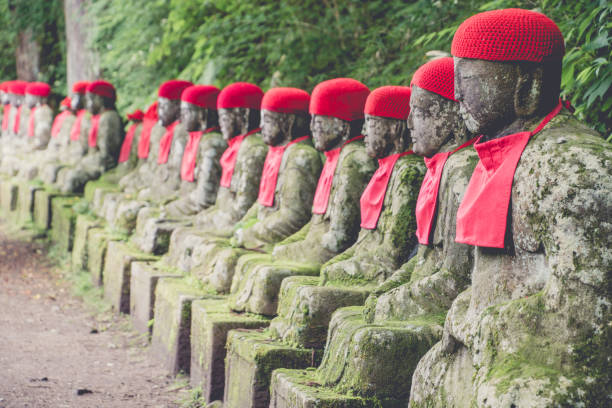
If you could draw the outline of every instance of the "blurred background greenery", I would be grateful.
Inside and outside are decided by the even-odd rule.
[[[511,7],[519,7],[541,11],[557,22],[566,39],[566,54],[564,60],[563,97],[572,101],[578,116],[612,142],[612,2],[605,0],[374,0],[370,1],[348,0],[215,0],[82,0],[87,13],[87,44],[97,56],[102,77],[114,83],[119,91],[118,107],[122,112],[145,107],[154,100],[158,84],[167,79],[180,78],[223,86],[234,81],[252,81],[266,89],[272,86],[293,86],[311,90],[320,81],[335,77],[352,77],[362,81],[372,88],[389,84],[408,85],[415,69],[430,58],[449,52],[453,33],[465,18],[480,11]],[[42,44],[40,79],[50,82],[59,92],[66,92],[66,41],[64,33],[64,6],[62,0],[0,0],[1,35],[0,76],[7,80],[16,75],[15,61],[16,33],[29,28]]]

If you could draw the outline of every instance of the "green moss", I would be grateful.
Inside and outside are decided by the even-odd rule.
[[[295,242],[302,241],[306,238],[310,229],[310,222],[309,222],[303,226],[300,230],[281,241],[276,245],[280,246],[287,245]]]

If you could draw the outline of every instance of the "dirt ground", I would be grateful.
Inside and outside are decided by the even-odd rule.
[[[105,310],[96,290],[88,290],[82,274],[80,283],[74,278],[68,278],[64,268],[57,267],[48,257],[44,245],[18,237],[4,224],[0,222],[0,408],[28,407],[178,407],[190,398],[186,379],[170,378],[150,353],[146,338],[131,330],[129,319],[115,316]]]

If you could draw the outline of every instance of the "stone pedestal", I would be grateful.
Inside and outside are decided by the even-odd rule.
[[[130,309],[130,285],[131,263],[134,261],[149,261],[156,260],[156,257],[149,254],[145,254],[139,251],[135,248],[127,243],[122,241],[108,241],[103,273],[104,293],[104,297],[109,302],[116,313],[123,313],[128,314]]]
[[[262,316],[244,313],[240,314],[232,312],[229,308],[226,299],[219,298],[215,299],[206,299],[194,301],[192,305],[191,338],[191,366],[190,373],[192,387],[201,387],[203,399],[208,402],[222,399],[224,394],[225,362],[227,337],[230,330],[239,329],[256,329],[268,326],[269,320]]]
[[[120,240],[114,236],[104,228],[100,227],[96,227],[89,229],[87,237],[87,268],[91,276],[92,283],[97,286],[103,286],[103,274],[106,257],[108,241],[113,240]]]
[[[34,183],[26,181],[20,181],[18,185],[17,218],[17,222],[21,225],[27,224],[33,222],[34,203],[36,191],[42,190],[44,188],[38,183]]]
[[[72,250],[73,239],[76,215],[75,214],[72,207],[79,198],[76,196],[60,196],[52,198],[51,207],[51,230],[50,235],[51,239],[55,244],[61,253],[66,253]]]
[[[151,334],[153,327],[151,323],[154,316],[155,292],[157,284],[160,278],[179,278],[183,275],[167,270],[163,270],[156,267],[154,262],[133,262],[131,269],[130,298],[130,312],[131,320],[135,329],[141,333]]]
[[[102,179],[104,177],[103,175],[100,179],[96,180],[88,181],[84,188],[84,197],[89,203],[93,203],[96,195],[96,190],[100,189],[101,191],[110,192],[119,192],[120,188],[118,184],[110,183]]]
[[[77,272],[88,269],[88,238],[89,232],[92,228],[99,227],[102,222],[90,215],[82,214],[77,216],[75,225],[75,229],[72,253],[72,262],[71,264],[73,272]]]
[[[1,180],[0,189],[0,207],[2,211],[4,219],[12,220],[15,215],[14,213],[17,209],[18,191],[18,187],[12,178],[5,178]]]
[[[228,334],[227,349],[227,362],[225,374],[224,408],[267,408],[270,404],[270,381],[273,370],[280,368],[305,368],[315,366],[319,364],[322,352],[311,349],[303,349],[290,347],[279,342],[272,341],[266,333],[250,330],[251,331],[233,330]]]
[[[44,189],[35,191],[33,219],[35,227],[42,230],[47,230],[51,228],[53,214],[52,211],[52,202],[55,197],[69,197],[70,195],[63,194],[57,191]]]
[[[190,277],[188,278],[163,278],[158,281],[155,294],[154,320],[152,338],[152,349],[154,354],[165,366],[173,376],[181,372],[189,375],[191,352],[190,340],[191,326],[191,305],[194,300],[201,299],[208,296],[216,297],[200,287],[197,281]]]

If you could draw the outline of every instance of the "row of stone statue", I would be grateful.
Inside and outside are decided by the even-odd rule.
[[[605,406],[609,403],[610,349],[610,288],[612,220],[612,150],[601,137],[578,121],[559,97],[564,40],[554,21],[534,11],[509,9],[480,13],[466,20],[454,34],[451,57],[426,62],[412,77],[411,86],[385,86],[372,91],[354,79],[338,78],[319,83],[311,94],[295,88],[272,88],[265,93],[253,83],[236,82],[221,89],[174,79],[159,86],[158,101],[145,112],[133,112],[125,138],[114,105],[115,89],[107,82],[76,83],[70,101],[52,123],[44,85],[13,82],[1,93],[4,105],[1,172],[22,179],[38,179],[61,192],[81,192],[88,181],[100,178],[87,215],[77,220],[77,230],[90,231],[74,242],[73,259],[81,269],[94,259],[81,256],[88,240],[106,248],[102,277],[106,297],[146,331],[151,318],[153,347],[173,372],[190,371],[192,384],[200,386],[207,401],[223,400],[224,407],[360,407],[373,406],[504,407]],[[96,227],[105,238],[91,241]]]

